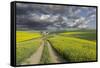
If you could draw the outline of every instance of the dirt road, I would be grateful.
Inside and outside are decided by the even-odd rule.
[[[45,44],[48,48],[48,49],[50,57],[48,57],[52,60],[50,60],[51,62],[49,63],[60,63],[67,62],[56,52],[54,51],[56,50],[54,50],[49,42],[49,41],[44,42],[44,39],[42,43],[40,46],[37,50],[36,52],[23,62],[22,63],[21,65],[25,65],[34,64],[39,64],[41,59],[42,59],[42,58],[43,52],[42,54]]]
[[[47,44],[50,55],[51,59],[51,63],[59,63],[66,62],[60,55],[56,53],[54,49],[52,48],[50,43],[49,42],[48,40],[47,43]]]
[[[40,61],[42,54],[44,46],[44,40],[42,43],[35,53],[28,58],[28,59],[21,63],[23,64],[20,65],[24,65],[27,64],[25,65],[30,64],[38,64]]]

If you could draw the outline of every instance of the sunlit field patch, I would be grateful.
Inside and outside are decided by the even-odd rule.
[[[37,32],[33,32],[23,31],[16,31],[16,42],[19,42],[31,39],[36,38],[42,37],[41,36],[41,34]]]

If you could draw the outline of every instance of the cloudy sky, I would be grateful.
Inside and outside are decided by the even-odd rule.
[[[56,29],[61,28],[59,29],[75,28],[92,28],[92,29],[94,28],[95,30],[96,26],[96,8],[94,7],[88,7],[72,6],[68,6],[56,5],[52,5],[36,4],[20,3],[16,3],[16,20],[17,28],[24,28],[28,29],[41,30]]]

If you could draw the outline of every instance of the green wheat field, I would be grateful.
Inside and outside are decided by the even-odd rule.
[[[28,31],[17,31],[17,36],[16,34],[17,40],[16,38],[17,46],[17,50],[16,48],[17,55],[16,59],[17,59],[16,63],[19,64],[23,64],[23,62],[29,64],[30,64],[29,61],[24,61],[29,58],[30,58],[31,54],[32,55],[38,50],[42,43],[43,40],[44,42],[44,44],[42,53],[40,61],[37,63],[40,64],[57,63],[60,63],[60,61],[56,62],[53,62],[50,55],[49,48],[47,45],[48,45],[46,41],[47,41],[51,44],[50,45],[52,48],[58,55],[55,56],[57,56],[64,59],[64,62],[75,62],[90,61],[96,61],[96,31],[94,30],[87,30],[83,31],[81,30],[78,30],[74,31],[52,32],[51,33],[46,35],[40,32]]]

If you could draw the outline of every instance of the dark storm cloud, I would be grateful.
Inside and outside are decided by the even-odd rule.
[[[63,27],[70,28],[84,28],[88,27],[88,23],[92,23],[90,22],[93,21],[95,22],[91,25],[96,24],[96,9],[91,7],[81,7],[71,6],[67,6],[51,5],[47,5],[33,4],[17,3],[16,6],[16,18],[17,16],[16,21],[18,29],[19,28],[24,28],[39,29],[47,29],[56,28],[54,29],[59,28],[65,28]],[[89,28],[94,28],[94,26],[93,26]]]

